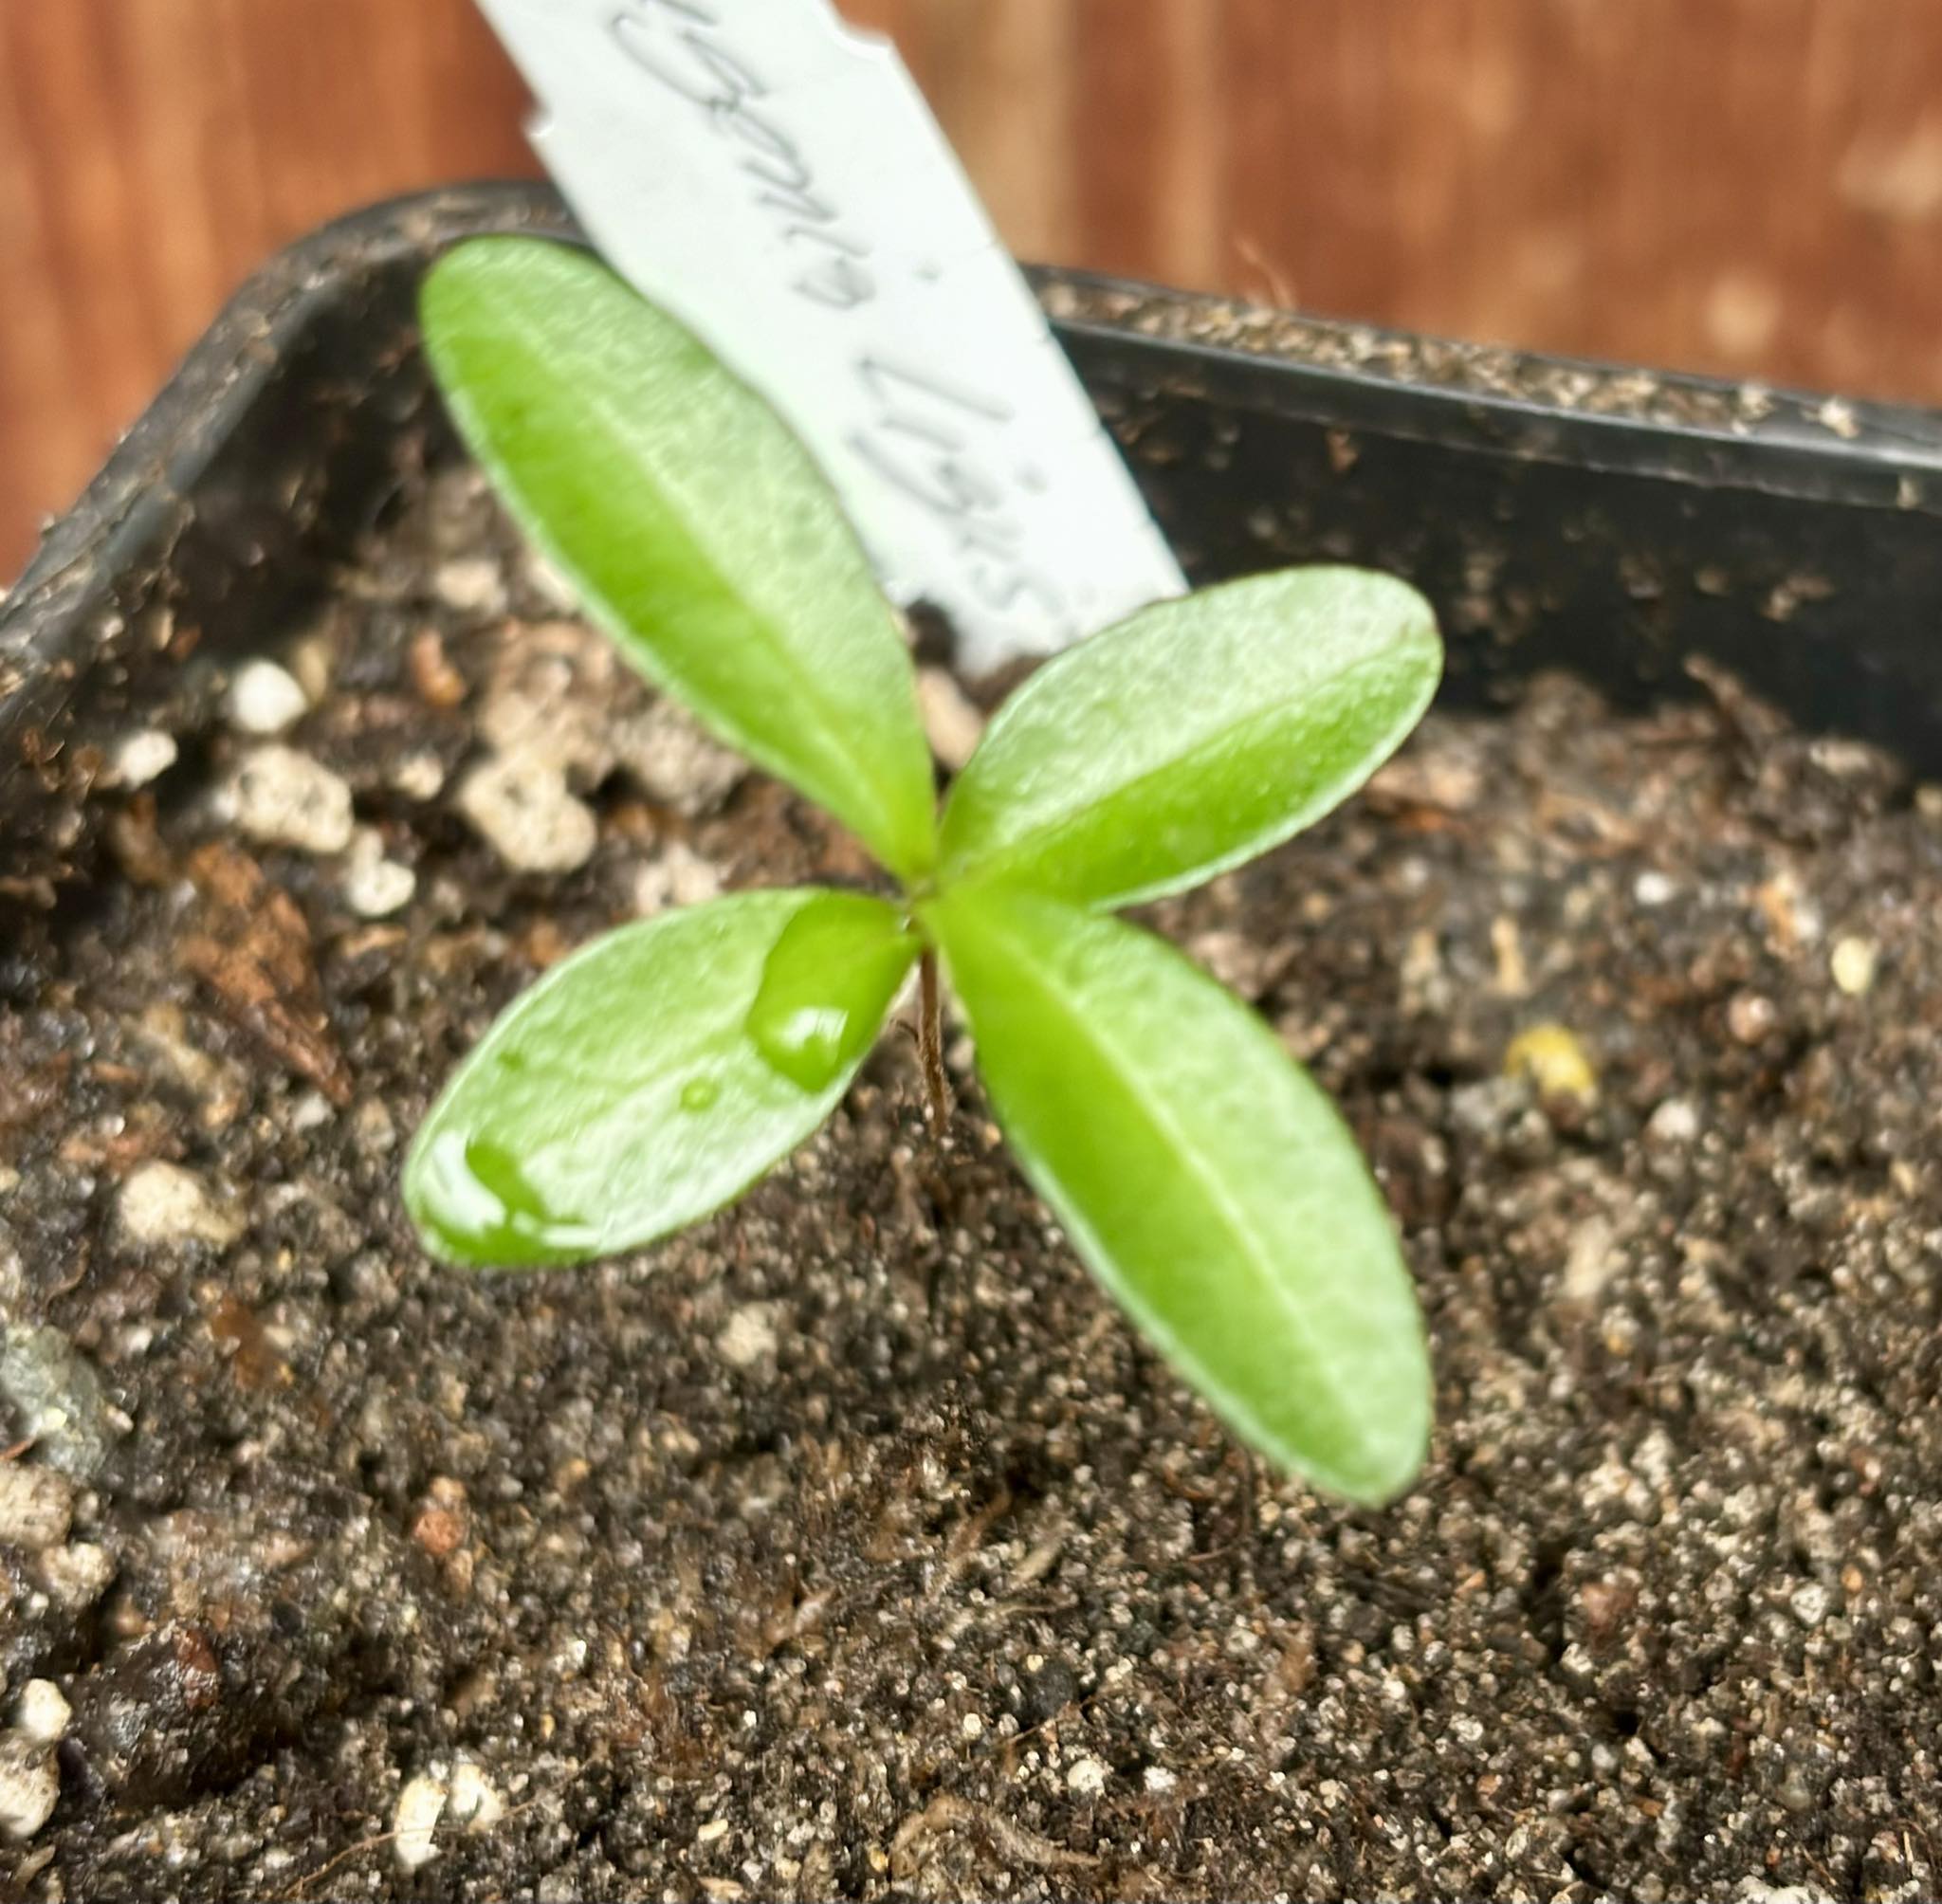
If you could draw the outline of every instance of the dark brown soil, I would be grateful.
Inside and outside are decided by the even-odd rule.
[[[908,1040],[889,1037],[828,1130],[736,1210],[653,1254],[588,1272],[490,1280],[440,1270],[414,1247],[394,1195],[402,1146],[436,1083],[502,1003],[576,942],[669,895],[865,870],[816,818],[753,778],[707,811],[706,760],[658,778],[614,735],[646,703],[584,635],[521,628],[555,615],[471,489],[455,480],[393,530],[322,625],[265,642],[324,696],[284,740],[352,788],[365,857],[268,845],[239,832],[217,796],[252,742],[221,729],[120,806],[118,868],[50,915],[13,913],[0,967],[0,1449],[30,1484],[1,1491],[0,1653],[9,1706],[39,1675],[71,1701],[55,1816],[10,1855],[31,1897],[1916,1897],[1942,1888],[1941,1167],[1942,805],[1866,751],[1796,740],[1734,694],[1636,722],[1548,684],[1504,721],[1435,720],[1372,792],[1313,834],[1157,919],[1264,1010],[1348,1108],[1403,1221],[1437,1348],[1440,1423],[1429,1474],[1389,1512],[1349,1512],[1251,1466],[1094,1290],[1009,1165],[956,1049],[963,1114],[947,1147],[926,1134]],[[566,875],[514,875],[455,811],[480,732],[534,699],[598,822],[590,862]],[[346,901],[378,853],[415,881],[394,915],[363,918]],[[326,787],[295,825],[337,825]]]

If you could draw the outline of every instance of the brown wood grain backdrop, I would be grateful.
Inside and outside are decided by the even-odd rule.
[[[844,0],[852,16],[895,36],[1021,254],[1292,301],[1313,310],[1455,334],[1928,400],[1942,398],[1942,0]],[[0,577],[25,559],[37,517],[66,503],[235,283],[268,250],[348,206],[424,184],[532,170],[518,130],[522,90],[465,0],[0,0]]]

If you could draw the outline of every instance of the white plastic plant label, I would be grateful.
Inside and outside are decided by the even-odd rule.
[[[844,25],[827,0],[480,0],[543,106],[532,133],[540,156],[604,258],[641,291],[683,320],[785,413],[834,483],[893,599],[932,602],[951,617],[971,669],[1056,649],[1185,585],[1177,563],[923,99],[890,46]]]

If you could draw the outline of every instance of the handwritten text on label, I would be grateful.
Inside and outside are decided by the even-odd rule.
[[[973,668],[1055,648],[1183,584],[1128,475],[907,76],[886,46],[842,26],[827,0],[481,0],[545,106],[535,142],[590,235],[619,272],[690,324],[785,412],[831,476],[892,595],[932,601],[951,618]]]

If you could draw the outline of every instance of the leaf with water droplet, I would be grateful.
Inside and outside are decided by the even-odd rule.
[[[896,912],[881,902],[858,894],[834,891],[822,894],[791,920],[769,955],[747,1028],[764,1060],[805,1090],[821,1090],[834,1077],[852,1070],[875,1040],[888,1009],[913,964],[922,943]]]
[[[456,1071],[419,1130],[405,1173],[405,1202],[428,1248],[445,1259],[476,1267],[543,1267],[582,1260],[648,1243],[722,1207],[811,1134],[841,1097],[896,987],[882,948],[899,944],[905,971],[917,949],[893,907],[861,897],[808,889],[736,895],[614,931],[554,968],[498,1020]],[[763,1053],[748,1026],[779,945],[804,915],[823,918],[794,943],[856,955],[837,967],[833,996],[845,1013],[865,1014],[870,996],[881,999],[868,1032],[848,1031],[809,1085]],[[807,967],[790,982],[798,1000],[809,998]]]
[[[457,1254],[461,1238],[467,1260],[540,1265],[578,1261],[597,1240],[597,1233],[572,1214],[553,1208],[525,1178],[514,1157],[486,1138],[467,1140],[462,1128],[445,1130],[416,1162],[425,1201],[440,1210],[440,1232],[453,1246],[440,1254]]]

